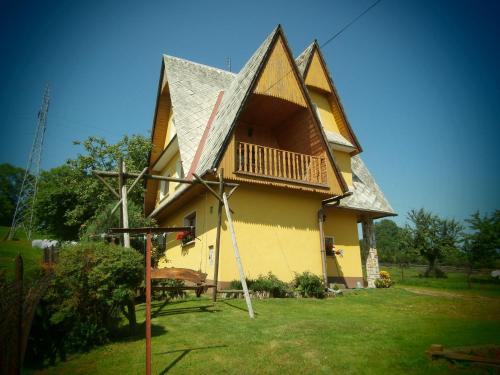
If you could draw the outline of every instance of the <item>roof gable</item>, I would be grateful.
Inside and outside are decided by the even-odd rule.
[[[326,153],[331,164],[340,187],[343,192],[348,191],[348,187],[339,170],[330,148],[325,134],[316,113],[312,108],[312,103],[304,83],[294,62],[285,37],[279,24],[257,50],[236,77],[225,94],[213,125],[208,135],[204,152],[201,158],[197,171],[200,175],[210,169],[215,168],[225,152],[237,119],[253,89],[259,86],[259,81],[277,43],[282,43],[277,50],[290,60],[290,73],[283,69],[284,77],[293,76],[296,84],[298,85],[320,135]],[[278,82],[271,83],[267,82],[261,86],[269,92],[276,86],[283,88]],[[271,64],[284,64],[281,62],[275,62],[271,60]],[[274,77],[280,81],[282,77]]]
[[[268,58],[260,73],[253,92],[259,94],[280,98],[302,106],[307,107],[305,96],[300,87],[300,78],[296,77],[293,67],[294,62],[288,54],[282,37],[279,37],[274,45]]]
[[[314,87],[332,94],[332,89],[327,74],[324,69],[321,63],[319,55],[317,50],[314,50],[311,61],[307,70],[307,74],[305,77],[305,81],[306,85]]]
[[[341,125],[341,135],[349,140],[356,148],[356,153],[362,152],[362,148],[349,122],[339,96],[334,84],[332,77],[328,70],[326,63],[319,46],[316,40],[296,58],[296,62],[301,68],[303,77],[306,84],[327,92],[332,97],[334,104],[332,109],[335,117]],[[325,83],[328,83],[328,89],[325,90]]]

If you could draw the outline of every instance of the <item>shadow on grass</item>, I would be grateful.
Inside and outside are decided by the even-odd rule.
[[[231,308],[237,309],[246,313],[248,313],[248,310],[245,308],[240,307],[230,303],[226,300],[223,300],[219,302],[221,302],[228,306],[233,307]],[[254,311],[254,313],[256,316],[260,314]]]
[[[130,342],[145,339],[145,322],[136,324],[136,328],[132,330],[128,325],[121,327],[116,331],[114,333],[111,338],[112,342]],[[165,334],[169,331],[162,325],[151,324],[151,333],[152,337],[160,336]]]
[[[153,319],[154,318],[161,316],[176,315],[180,314],[193,313],[198,313],[202,312],[211,313],[221,311],[217,309],[210,309],[214,307],[214,304],[189,306],[190,307],[178,307],[176,306],[189,301],[181,301],[172,302],[164,301],[160,304],[157,303],[153,308],[154,310],[151,315]]]
[[[226,345],[214,345],[216,346],[211,346],[194,348],[182,349],[169,351],[165,352],[157,353],[155,354],[166,354],[179,353],[179,355],[166,367],[160,372],[160,375],[163,375],[167,373],[176,365],[186,356],[192,351],[205,350],[221,348],[224,348],[228,346]]]

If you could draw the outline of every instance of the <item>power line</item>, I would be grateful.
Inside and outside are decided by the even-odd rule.
[[[347,24],[320,46],[322,48],[328,44],[341,34],[347,29],[360,19],[363,16],[367,13],[382,1],[383,0],[377,0],[360,14]]]
[[[367,13],[382,1],[383,0],[377,0],[360,14],[355,18],[343,27],[336,33],[320,46],[320,48],[322,48],[332,41],[337,37],[342,34],[345,30],[351,26],[356,22],[364,15]],[[289,74],[294,70],[292,69],[291,69],[286,73],[269,87],[263,92],[266,93],[281,81]]]

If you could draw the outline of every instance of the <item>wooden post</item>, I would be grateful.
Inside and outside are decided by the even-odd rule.
[[[16,302],[17,306],[16,317],[16,321],[17,335],[15,345],[16,343],[16,358],[12,360],[14,364],[13,369],[13,374],[20,374],[21,372],[23,356],[23,278],[24,274],[23,259],[21,255],[17,255],[15,263],[15,278],[17,291],[17,297]]]
[[[127,191],[127,187],[125,183],[122,183],[120,194],[121,194],[122,206],[122,213],[123,217],[122,219],[123,225],[122,227],[126,229],[129,228],[128,215],[128,206]],[[123,236],[124,243],[124,247],[129,248],[130,248],[130,234],[128,233],[124,233],[124,238]],[[121,160],[122,164],[121,170],[124,174],[126,170],[125,162]]]
[[[322,267],[324,283],[325,283],[325,288],[328,288],[328,281],[327,268],[326,253],[324,237],[323,223],[324,219],[324,212],[321,208],[318,212],[318,221],[320,236],[320,244],[322,263]]]
[[[118,175],[118,181],[119,185],[118,188],[119,198],[122,202],[120,206],[119,227],[123,229],[123,201],[122,192],[122,187],[124,183],[123,170],[123,160],[121,157],[118,162],[118,170],[119,168]],[[124,242],[124,237],[120,238],[120,241],[123,246]]]
[[[151,375],[151,250],[152,246],[151,241],[151,231],[146,234],[147,238],[146,245],[146,262],[145,266],[146,270],[146,275],[145,279],[146,283],[146,342],[146,375]]]
[[[216,238],[215,252],[214,275],[214,283],[215,287],[213,289],[213,300],[215,303],[217,299],[218,281],[219,264],[220,250],[220,238],[221,234],[222,214],[222,208],[223,204],[219,200],[218,209],[217,225]],[[224,193],[224,181],[223,183],[224,170],[225,169],[221,168],[219,176],[219,180],[220,184],[219,189],[219,197]]]
[[[228,224],[231,235],[236,261],[240,275],[240,278],[242,285],[250,318],[254,319],[254,313],[246,281],[246,279],[241,261],[238,246],[236,240],[231,214],[225,191],[222,196],[224,201],[225,210],[228,221]]]

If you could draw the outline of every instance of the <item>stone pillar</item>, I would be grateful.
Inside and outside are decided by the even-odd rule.
[[[375,280],[379,278],[379,266],[376,245],[375,233],[373,223],[373,219],[369,218],[364,218],[362,222],[363,239],[365,248],[366,258],[366,269],[368,288],[375,288]]]

